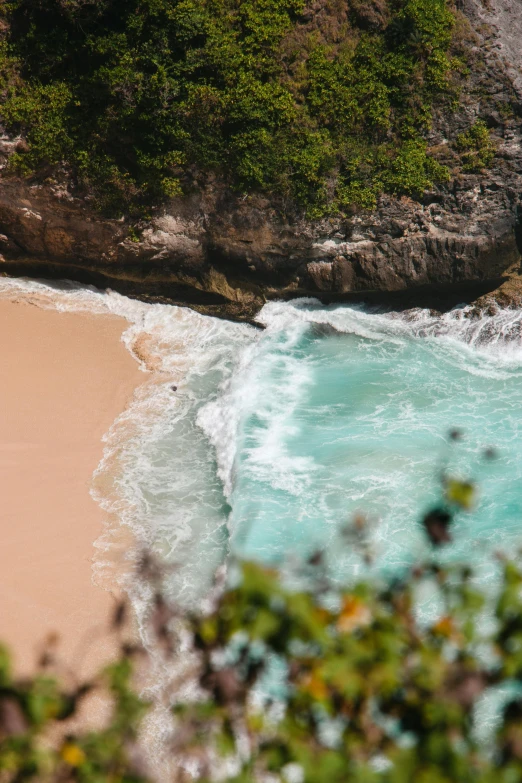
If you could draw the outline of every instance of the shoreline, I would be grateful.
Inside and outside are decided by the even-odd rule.
[[[16,674],[28,675],[34,668],[42,642],[51,633],[58,634],[57,656],[82,676],[89,676],[111,656],[115,648],[105,631],[118,594],[116,586],[109,592],[93,583],[92,563],[95,553],[93,544],[101,536],[106,515],[90,494],[93,475],[103,456],[102,438],[129,403],[136,388],[145,380],[135,360],[120,339],[128,321],[115,315],[52,311],[19,300],[14,296],[0,299],[0,402],[0,489],[2,500],[2,545],[0,549],[1,588],[0,593],[0,639],[13,653]]]
[[[442,314],[458,306],[479,303],[487,299],[489,303],[498,302],[499,306],[520,306],[522,302],[522,278],[516,262],[502,274],[495,274],[488,278],[446,283],[432,283],[387,290],[365,289],[343,292],[304,288],[274,290],[269,294],[264,290],[253,296],[248,285],[239,290],[244,297],[237,300],[225,299],[220,302],[215,301],[204,291],[174,284],[166,280],[149,280],[129,277],[121,278],[101,271],[58,263],[47,262],[40,259],[24,258],[17,261],[5,260],[2,271],[7,279],[32,278],[51,285],[65,279],[82,286],[92,286],[101,290],[110,289],[126,297],[148,304],[158,303],[190,309],[199,314],[235,323],[246,323],[258,329],[263,329],[257,318],[265,303],[272,301],[288,301],[303,298],[315,298],[323,305],[358,305],[381,308],[385,311],[401,311],[418,308],[432,309]]]

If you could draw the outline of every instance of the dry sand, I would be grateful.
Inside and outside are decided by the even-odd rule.
[[[93,541],[102,533],[103,513],[89,494],[90,479],[102,456],[102,436],[132,397],[132,391],[145,377],[119,339],[126,322],[116,317],[45,310],[26,304],[0,300],[0,637],[15,654],[17,672],[25,673],[33,669],[40,643],[49,632],[56,631],[60,638],[60,654],[75,668],[87,649],[87,661],[81,664],[87,671],[110,656],[111,645],[105,633],[100,634],[114,606],[116,596],[92,584]]]

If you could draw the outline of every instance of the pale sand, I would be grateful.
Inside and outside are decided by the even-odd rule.
[[[102,532],[103,513],[89,494],[90,479],[103,454],[102,436],[131,399],[134,388],[145,378],[120,340],[126,322],[118,317],[58,312],[29,305],[0,300],[0,637],[15,654],[17,672],[26,673],[33,669],[41,640],[50,632],[57,631],[60,637],[60,654],[77,670],[85,649],[88,653],[80,674],[88,674],[110,656],[112,647],[104,631],[117,597],[93,584],[92,577],[93,542]]]

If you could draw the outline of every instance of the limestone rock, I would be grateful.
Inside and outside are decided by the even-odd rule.
[[[489,118],[498,152],[490,170],[476,174],[457,173],[450,184],[432,189],[419,203],[409,198],[383,197],[374,212],[358,212],[348,217],[309,221],[298,215],[285,216],[276,204],[259,195],[236,197],[211,179],[195,195],[174,201],[156,212],[149,224],[137,231],[125,221],[108,220],[93,211],[87,200],[75,198],[64,184],[33,184],[4,175],[0,180],[0,256],[5,272],[70,277],[130,293],[188,303],[212,313],[235,317],[250,317],[265,299],[308,295],[339,299],[379,292],[387,293],[446,288],[496,280],[519,260],[522,243],[522,72],[522,0],[461,0],[460,5],[477,34],[476,45],[486,52],[487,73],[472,74],[472,84],[489,93]],[[450,139],[473,122],[482,106],[472,89],[459,114],[453,117],[437,116],[429,142],[451,155]],[[0,140],[0,169],[20,141],[3,136]],[[519,101],[519,113],[506,119],[498,107]]]

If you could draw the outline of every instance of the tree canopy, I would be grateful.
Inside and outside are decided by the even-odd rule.
[[[67,162],[79,187],[92,194],[98,207],[113,215],[136,211],[195,188],[199,176],[218,175],[236,192],[263,191],[307,211],[311,217],[360,205],[371,207],[379,193],[420,193],[436,181],[448,179],[448,171],[430,155],[424,136],[435,106],[455,101],[454,74],[464,65],[450,54],[455,16],[449,0],[324,0],[315,3],[304,0],[10,0],[1,5],[0,88],[2,92],[1,117],[9,131],[22,133],[26,139],[11,160],[11,170],[28,174]]]

